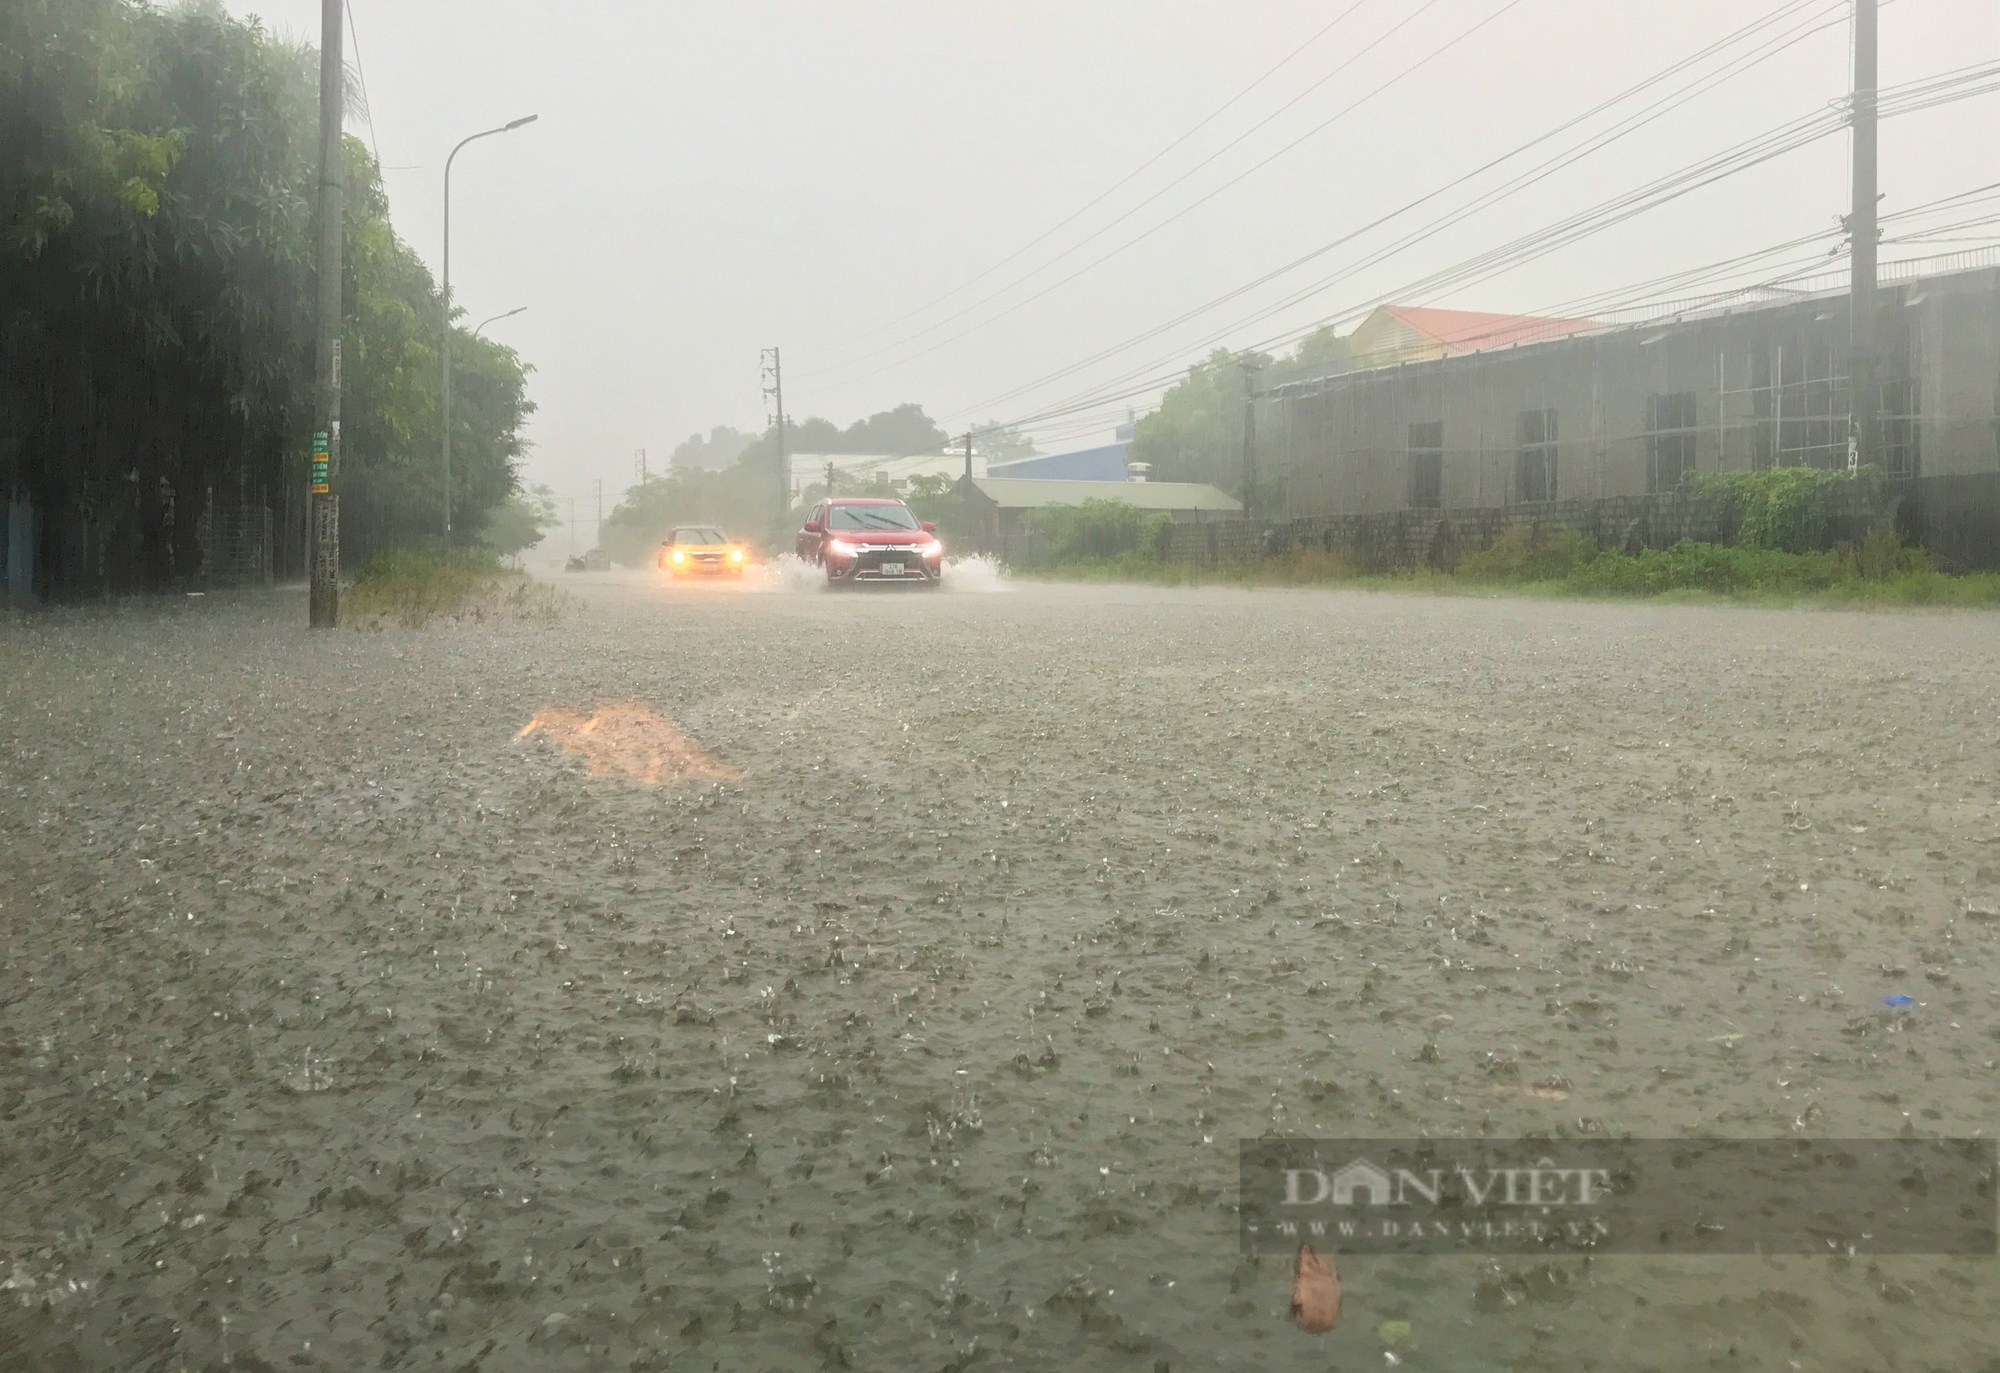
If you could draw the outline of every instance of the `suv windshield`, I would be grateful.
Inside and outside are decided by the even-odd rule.
[[[723,531],[713,527],[688,527],[674,530],[668,542],[675,544],[690,545],[705,545],[722,544],[728,541]]]
[[[829,510],[828,527],[835,530],[916,530],[920,525],[908,508],[899,504],[879,505],[834,505]]]

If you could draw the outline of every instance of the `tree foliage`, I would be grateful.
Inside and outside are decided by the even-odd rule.
[[[1055,562],[1114,558],[1136,552],[1155,556],[1164,548],[1172,521],[1171,515],[1141,509],[1122,501],[1089,499],[1072,506],[1057,506],[1034,510],[1029,517],[1030,526],[1046,541],[1046,558]]]
[[[787,438],[789,451],[840,454],[915,454],[941,450],[950,444],[949,438],[917,403],[906,403],[852,423],[844,431],[823,418],[813,417],[791,425]]]
[[[1138,420],[1130,449],[1131,460],[1152,464],[1154,480],[1210,483],[1234,494],[1241,494],[1244,450],[1245,362],[1260,368],[1271,360],[1260,353],[1233,354],[1218,348],[1206,359],[1190,368],[1187,376],[1164,394],[1159,408]]]
[[[1033,440],[1014,425],[991,420],[974,428],[974,446],[989,464],[1034,457],[1038,450]]]
[[[603,522],[598,544],[615,562],[634,567],[651,566],[657,547],[672,527],[687,524],[710,524],[722,527],[732,536],[777,552],[789,547],[790,511],[782,517],[775,516],[775,471],[768,462],[757,464],[746,457],[719,471],[675,468],[668,474],[631,487]]]
[[[828,495],[894,495],[885,482],[839,472],[830,493],[822,472],[796,470],[797,501],[785,512],[776,510],[778,438],[774,427],[752,438],[726,426],[717,426],[706,440],[694,435],[677,448],[670,473],[629,488],[603,524],[599,544],[614,561],[630,566],[650,566],[657,547],[671,528],[681,524],[711,523],[772,553],[788,551],[804,507]],[[818,416],[787,424],[787,453],[869,454],[941,451],[949,440],[917,403],[907,403],[841,427]],[[718,453],[737,447],[733,462],[711,467]]]
[[[691,435],[673,450],[669,466],[676,471],[694,470],[720,470],[734,463],[755,439],[755,435],[739,431],[730,426],[718,425],[705,437],[698,433]]]
[[[549,530],[561,524],[555,495],[547,485],[539,485],[517,490],[489,513],[479,535],[479,541],[501,557],[510,558],[539,545]]]
[[[1351,335],[1339,335],[1331,324],[1314,331],[1299,342],[1289,361],[1297,366],[1326,371],[1346,371],[1354,366],[1355,356]]]
[[[0,489],[27,497],[42,525],[39,578],[49,591],[155,584],[199,569],[198,518],[210,505],[270,507],[277,516],[281,564],[300,567],[312,403],[317,134],[317,58],[208,3],[160,9],[131,0],[11,0],[0,11],[0,323]],[[346,267],[344,275],[343,540],[352,555],[425,536],[438,526],[436,362],[442,305],[428,271],[391,228],[377,170],[358,141],[347,140]],[[513,489],[526,414],[525,369],[510,351],[460,333],[455,348],[455,502],[470,530]]]

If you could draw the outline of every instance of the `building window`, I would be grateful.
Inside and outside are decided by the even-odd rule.
[[[1650,396],[1646,403],[1647,493],[1671,492],[1679,487],[1684,476],[1695,470],[1696,418],[1696,400],[1693,391]]]
[[[1557,442],[1558,438],[1557,413],[1553,408],[1521,411],[1518,418],[1517,499],[1523,502],[1553,501],[1557,498],[1558,480]]]
[[[1907,479],[1920,476],[1919,419],[1919,400],[1917,384],[1912,378],[1883,383],[1879,413],[1879,456],[1884,474],[1891,479]]]
[[[1413,508],[1441,508],[1443,481],[1443,426],[1442,421],[1409,425],[1407,454],[1409,482],[1407,504]]]
[[[1753,414],[1757,424],[1753,462],[1756,467],[1808,465],[1837,471],[1846,467],[1850,418],[1849,380],[1831,349],[1782,347],[1754,354],[1752,378]]]

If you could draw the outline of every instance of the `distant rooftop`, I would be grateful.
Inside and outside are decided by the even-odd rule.
[[[1002,509],[1034,509],[1077,504],[1091,499],[1116,501],[1146,510],[1240,512],[1242,504],[1212,485],[1195,483],[1068,480],[1060,479],[974,478],[970,484],[983,496]]]
[[[1015,479],[1043,478],[1071,480],[1124,481],[1127,475],[1127,446],[1119,443],[1060,454],[1042,455],[990,464],[986,474],[996,478]]]
[[[1367,368],[1403,362],[1445,357],[1571,336],[1604,327],[1595,319],[1515,315],[1409,306],[1384,305],[1377,308],[1349,335],[1357,367]]]

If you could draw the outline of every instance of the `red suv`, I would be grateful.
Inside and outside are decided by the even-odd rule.
[[[937,588],[941,578],[942,547],[930,522],[919,521],[904,503],[894,499],[836,498],[815,505],[796,539],[796,553],[804,560],[824,567],[829,587],[868,582],[903,582]]]

